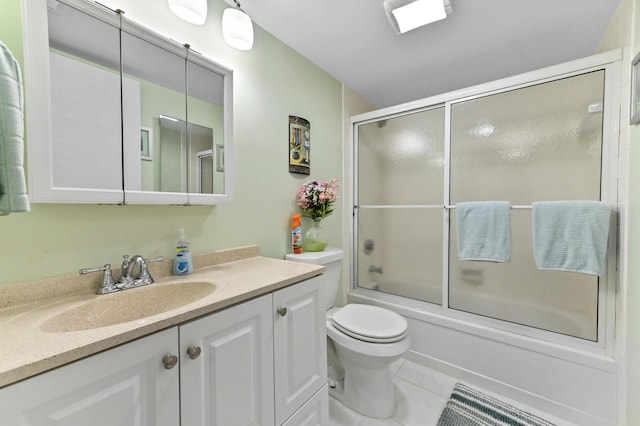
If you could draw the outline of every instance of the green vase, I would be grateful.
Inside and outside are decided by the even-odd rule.
[[[303,251],[310,252],[318,252],[322,251],[327,247],[328,243],[328,237],[326,232],[320,225],[321,219],[317,218],[314,221],[314,225],[306,231],[303,237],[303,241],[302,245]]]

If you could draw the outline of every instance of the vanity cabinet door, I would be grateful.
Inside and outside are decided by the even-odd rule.
[[[326,368],[326,336],[325,313],[320,296],[320,287],[323,283],[322,278],[316,277],[273,293],[274,317],[274,359],[276,424],[281,425],[322,387],[327,383]]]
[[[320,390],[299,409],[281,426],[324,426],[329,425],[329,410],[328,406],[329,402],[328,389],[328,384],[325,384]]]
[[[172,328],[98,354],[4,388],[0,389],[0,424],[30,426],[83,426],[144,425],[174,426],[179,424],[179,375],[177,365],[169,370],[163,365],[164,355],[177,355],[178,328]]]
[[[181,392],[182,426],[265,426],[274,424],[273,379],[273,333],[272,298],[269,294],[213,314],[180,327],[181,371]]]

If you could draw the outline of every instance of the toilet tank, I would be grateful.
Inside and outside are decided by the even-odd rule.
[[[286,254],[285,259],[291,261],[320,265],[325,266],[326,269],[323,275],[325,283],[323,287],[322,302],[326,311],[334,306],[338,291],[342,266],[342,261],[344,254],[341,249],[327,247],[324,251],[318,252],[306,252],[299,254]]]

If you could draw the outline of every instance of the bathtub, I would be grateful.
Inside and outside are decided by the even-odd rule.
[[[584,335],[590,327],[586,318],[552,308],[476,294],[455,293],[457,308],[470,308],[484,312],[507,309],[515,321],[534,324],[534,328],[467,313],[412,299],[419,295],[441,301],[441,287],[407,282],[378,281],[368,285],[373,289],[357,288],[349,293],[348,300],[352,303],[366,303],[388,308],[404,316],[408,323],[412,346],[406,358],[489,391],[580,425],[612,426],[617,424],[617,361],[603,352],[604,345],[581,339],[572,338],[557,333]],[[388,294],[390,289],[402,293],[404,297]],[[544,330],[551,327],[559,330],[556,334]]]
[[[450,306],[457,311],[467,312],[499,320],[505,319],[506,322],[546,330],[565,335],[577,337],[594,341],[597,339],[597,329],[587,316],[577,312],[567,312],[554,307],[500,297],[457,289],[451,289],[449,297],[455,301],[455,306]],[[391,281],[378,281],[371,284],[371,289],[390,294],[395,294],[417,300],[426,300],[434,303],[441,304],[442,287],[420,283],[414,283],[406,281]]]

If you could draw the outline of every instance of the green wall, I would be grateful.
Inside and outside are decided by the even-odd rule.
[[[0,15],[0,40],[7,45],[21,65],[23,63],[22,44],[21,10],[21,6],[19,1],[13,0],[3,1],[3,11]]]
[[[342,178],[342,84],[254,24],[255,47],[246,53],[224,45],[220,28],[222,12],[228,5],[224,2],[210,2],[207,22],[201,27],[180,20],[169,11],[165,1],[147,0],[108,0],[100,3],[124,10],[127,17],[178,41],[191,44],[192,48],[234,70],[235,201],[231,204],[212,207],[67,205],[33,204],[31,213],[0,217],[0,233],[3,243],[0,248],[0,285],[65,274],[75,274],[79,268],[97,266],[107,263],[119,265],[122,254],[141,254],[148,257],[172,255],[178,228],[184,227],[194,254],[258,243],[264,256],[282,258],[290,249],[290,218],[299,211],[295,203],[295,192],[309,176],[290,174],[288,170],[288,115],[298,115],[311,121],[312,166],[310,179]],[[22,64],[21,0],[4,0],[0,23],[0,37]],[[339,199],[337,212],[324,222],[333,246],[341,247],[342,217],[343,207]],[[311,224],[305,220],[305,229]]]

